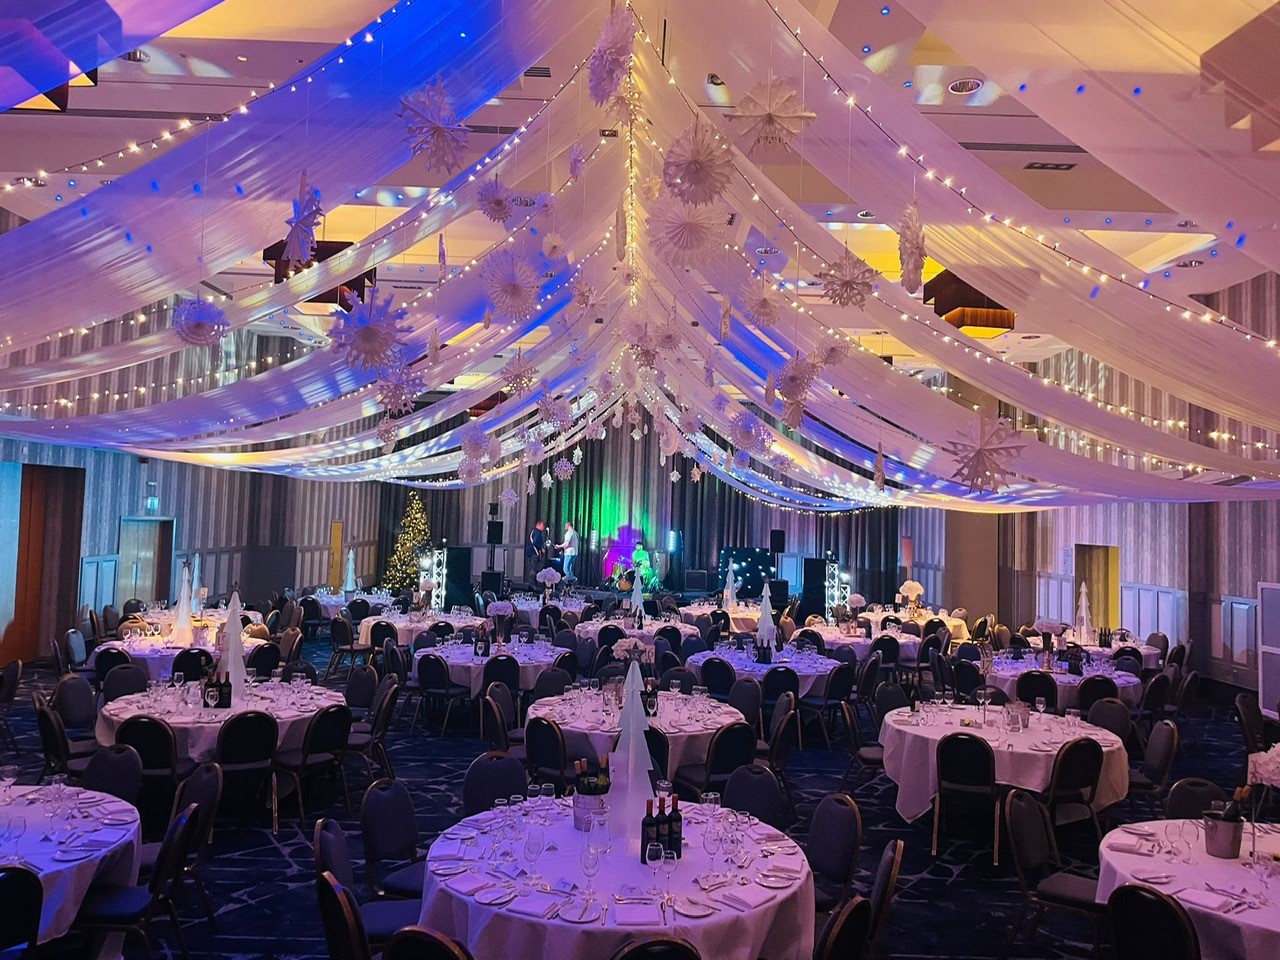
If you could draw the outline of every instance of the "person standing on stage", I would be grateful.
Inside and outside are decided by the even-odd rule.
[[[575,580],[575,564],[579,543],[579,537],[571,522],[566,522],[564,528],[564,538],[557,548],[563,552],[563,574],[565,578],[571,580]]]
[[[532,565],[532,572],[534,576],[547,566],[547,534],[545,521],[540,519],[536,523],[534,528],[530,531],[526,545],[526,558]]]

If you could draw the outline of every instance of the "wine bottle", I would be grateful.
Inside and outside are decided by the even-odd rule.
[[[669,816],[669,827],[670,845],[668,849],[673,851],[677,859],[682,858],[683,834],[683,818],[678,808],[679,798],[673,794],[671,798],[671,810]]]
[[[608,754],[599,756],[600,764],[597,779],[600,794],[608,794],[611,784],[611,780],[609,772],[609,765]]]
[[[658,811],[655,817],[657,825],[657,839],[665,851],[670,849],[670,834],[669,830],[670,824],[669,818],[666,812],[666,797],[660,797],[658,801]]]
[[[653,799],[646,799],[646,812],[641,824],[640,860],[642,864],[647,864],[647,848],[649,843],[658,841],[657,821],[653,812]]]

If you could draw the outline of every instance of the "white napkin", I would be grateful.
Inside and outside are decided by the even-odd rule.
[[[456,892],[466,896],[471,896],[479,890],[493,883],[493,881],[482,874],[464,873],[447,881],[445,885]]]
[[[1215,912],[1220,912],[1231,906],[1233,901],[1226,896],[1209,891],[1190,888],[1184,890],[1177,894],[1177,898],[1184,903]]]
[[[1154,851],[1152,851],[1149,844],[1141,841],[1122,841],[1120,842],[1112,842],[1107,846],[1111,851],[1140,856],[1149,857],[1153,855]]]
[[[802,872],[799,867],[782,863],[774,862],[762,872],[786,879],[798,879],[802,876]]]
[[[560,898],[545,893],[535,892],[527,895],[518,897],[511,903],[510,910],[515,913],[540,918],[545,917],[550,909],[560,903]]]
[[[663,919],[657,903],[614,903],[614,915],[615,923],[621,926],[661,926]]]
[[[723,902],[740,910],[750,910],[757,909],[773,900],[777,894],[767,889],[756,885],[735,885],[714,895]]]
[[[437,858],[451,858],[461,856],[462,850],[462,843],[460,840],[448,838],[441,838],[436,841],[430,849],[429,856],[434,859]]]

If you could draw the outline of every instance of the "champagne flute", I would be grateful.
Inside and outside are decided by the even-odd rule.
[[[671,905],[673,901],[671,894],[671,877],[677,869],[677,859],[675,851],[669,850],[664,852],[660,866],[665,879],[665,891],[664,902]]]
[[[655,896],[661,896],[661,891],[657,884],[658,871],[665,855],[665,850],[660,842],[651,842],[646,845],[645,853],[646,861],[651,871],[652,877],[652,884],[649,892]]]
[[[598,875],[600,868],[600,852],[589,837],[580,850],[579,863],[585,880],[585,900],[588,905],[592,903],[595,898],[594,885],[594,878]]]
[[[537,888],[541,881],[541,877],[536,871],[536,865],[545,848],[545,835],[542,828],[530,825],[526,831],[523,846],[523,856],[528,866],[527,880],[531,890]]]

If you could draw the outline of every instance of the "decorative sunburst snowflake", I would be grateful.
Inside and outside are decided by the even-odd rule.
[[[664,155],[663,164],[663,181],[672,195],[686,203],[697,205],[712,203],[718,199],[729,184],[733,168],[732,157],[727,143],[718,136],[710,126],[695,122],[676,137]]]
[[[669,198],[661,198],[652,205],[646,223],[650,244],[672,267],[685,268],[701,265],[712,254],[723,248],[727,215],[723,209],[715,204],[694,206]]]
[[[480,460],[486,453],[489,442],[484,423],[477,419],[469,422],[463,426],[459,432],[459,440],[464,457]]]
[[[379,403],[387,413],[393,416],[403,416],[413,411],[415,398],[426,390],[424,378],[409,367],[397,351],[397,358],[379,375],[378,384]]]
[[[469,484],[474,484],[480,481],[482,473],[482,466],[480,460],[467,457],[464,457],[460,463],[457,470],[458,479],[464,483]]]
[[[459,122],[440,79],[436,83],[403,95],[399,115],[405,122],[404,140],[408,143],[414,156],[424,156],[426,170],[440,170],[450,172],[461,167],[461,153],[467,148],[469,129]]]
[[[520,321],[529,319],[536,310],[538,294],[538,276],[533,266],[507,245],[487,255],[481,265],[480,275],[490,303],[496,314]]]
[[[223,310],[213,302],[198,298],[181,300],[172,310],[171,325],[176,335],[185,343],[192,346],[211,346],[217,344],[226,334],[230,327]]]
[[[501,438],[496,434],[490,436],[487,448],[483,459],[487,460],[491,464],[496,464],[501,460],[503,455],[502,442]]]
[[[570,149],[568,161],[568,170],[570,180],[577,180],[583,172],[587,161],[588,153],[581,142],[575,142]]]
[[[701,432],[704,425],[703,417],[693,409],[687,409],[680,412],[678,427],[683,435],[692,436]]]
[[[553,428],[562,432],[570,427],[575,419],[572,405],[569,399],[565,397],[543,397],[538,402],[539,415],[544,423],[550,424]]]
[[[512,190],[495,176],[492,180],[485,181],[477,191],[477,207],[484,216],[494,222],[503,223],[515,215],[516,207]]]
[[[790,151],[793,139],[801,133],[809,123],[816,119],[816,114],[805,109],[799,93],[771,75],[766,83],[757,84],[726,116],[731,123],[741,123],[738,141],[747,145],[746,152],[751,155],[759,148],[777,147]]]
[[[838,334],[826,332],[822,335],[814,351],[814,359],[816,364],[821,367],[836,365],[848,358],[851,348],[849,340]]]
[[[627,351],[639,368],[652,371],[656,370],[660,348],[646,324],[639,331],[628,346]]]
[[[566,257],[568,253],[563,236],[556,232],[549,232],[542,235],[542,252],[550,260],[558,260]]]
[[[293,216],[285,220],[289,228],[284,242],[283,261],[298,264],[308,263],[313,259],[316,244],[315,231],[324,214],[321,206],[319,190],[311,186],[304,171],[301,175],[297,198],[293,202]]]
[[[904,212],[899,228],[899,249],[901,268],[901,286],[913,295],[921,286],[926,255],[924,227],[920,218],[918,200],[914,198]]]
[[[509,507],[513,505],[519,500],[520,495],[514,488],[508,487],[503,489],[499,495],[500,502],[505,506]]]
[[[739,450],[749,453],[759,453],[763,451],[767,442],[767,438],[765,428],[758,418],[748,410],[742,410],[731,420],[728,432],[728,438],[731,444]]]
[[[527,466],[532,466],[542,461],[547,453],[546,446],[543,440],[535,435],[530,434],[522,441],[521,454],[522,463]]]
[[[399,348],[406,344],[402,337],[409,332],[409,327],[400,327],[399,323],[407,317],[407,309],[393,307],[394,295],[390,292],[381,297],[377,286],[367,289],[365,301],[356,300],[350,311],[334,310],[332,315],[338,319],[329,332],[333,350],[344,352],[347,365],[353,369],[385,370],[396,362]]]
[[[636,27],[631,11],[626,4],[619,4],[605,19],[599,39],[588,60],[588,88],[593,101],[598,105],[603,105],[618,92],[629,70]]]
[[[384,449],[384,453],[390,453],[394,448],[397,438],[397,428],[395,422],[388,413],[379,422],[376,429],[376,434],[377,438],[383,445]]]
[[[829,270],[818,273],[818,277],[823,283],[822,297],[838,306],[845,307],[852,306],[861,308],[872,293],[874,281],[877,275],[875,270],[850,251],[846,250],[842,256]]]
[[[554,462],[552,468],[553,473],[556,479],[562,481],[566,481],[573,475],[575,468],[574,464],[568,459],[561,457]]]
[[[786,361],[779,374],[777,384],[778,392],[785,398],[784,411],[784,420],[791,429],[798,430],[802,421],[805,400],[810,389],[819,372],[818,365],[798,354]]]
[[[758,277],[745,284],[740,294],[745,316],[758,327],[767,328],[774,326],[781,317],[787,303],[785,297],[777,290],[776,286],[763,277]]]
[[[1003,418],[992,418],[983,416],[975,428],[955,439],[944,442],[940,447],[956,459],[957,466],[951,478],[967,485],[972,492],[996,492],[1013,477],[1012,464],[1026,444],[1010,420]]]

